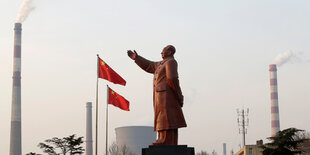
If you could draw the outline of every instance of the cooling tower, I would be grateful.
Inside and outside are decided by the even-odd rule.
[[[92,102],[87,102],[86,105],[86,142],[85,140],[86,146],[86,155],[93,155],[93,148],[92,131]]]
[[[115,129],[116,133],[116,142],[119,148],[120,147],[124,146],[128,147],[131,152],[137,155],[141,155],[142,153],[142,148],[147,148],[150,144],[151,146],[152,142],[156,141],[156,132],[154,132],[154,128],[150,126],[127,126],[125,127],[120,127]]]
[[[271,101],[271,135],[272,137],[275,136],[278,131],[280,131],[279,111],[278,100],[278,96],[277,79],[277,68],[275,64],[271,64],[270,66],[269,64],[270,78],[270,87],[271,93],[270,91]]]
[[[14,49],[13,70],[13,78],[12,97],[11,118],[11,122],[10,141],[10,155],[21,155],[21,151],[22,147],[21,142],[21,38],[22,24],[20,23],[15,23],[14,34]]]

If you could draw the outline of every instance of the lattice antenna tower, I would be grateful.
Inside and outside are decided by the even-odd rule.
[[[249,108],[247,108],[246,111],[243,109],[239,110],[238,108],[237,111],[238,116],[237,120],[239,128],[239,134],[242,134],[242,147],[246,146],[245,145],[245,134],[247,134],[247,127],[249,124],[249,117],[248,119],[249,112]]]

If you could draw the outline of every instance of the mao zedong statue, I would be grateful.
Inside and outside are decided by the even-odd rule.
[[[177,61],[173,58],[176,51],[174,46],[168,45],[163,49],[161,53],[163,60],[156,62],[150,61],[138,55],[136,51],[127,50],[127,53],[130,58],[133,59],[138,66],[145,71],[149,73],[154,74],[153,87],[153,95],[154,117],[154,130],[158,132],[158,139],[152,145],[178,145],[178,128],[185,127],[187,126],[184,117],[182,110],[183,102],[183,97],[179,83],[177,67]]]

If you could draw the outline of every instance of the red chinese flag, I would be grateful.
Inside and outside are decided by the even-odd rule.
[[[110,88],[109,89],[109,103],[107,104],[111,104],[117,107],[118,107],[123,110],[129,111],[129,100],[128,102],[125,98],[118,94]]]
[[[98,56],[98,78],[106,79],[107,80],[116,84],[124,85],[124,86],[126,85],[126,81],[118,74],[111,68],[100,58]]]

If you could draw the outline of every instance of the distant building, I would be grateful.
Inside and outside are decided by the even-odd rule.
[[[264,144],[262,140],[259,141],[258,140],[256,145],[245,145],[242,149],[238,151],[235,155],[263,155],[262,150],[263,152],[263,149],[259,147]],[[304,151],[300,154],[298,155],[310,155],[310,141],[305,141],[304,143],[300,144],[299,149],[300,150]]]
[[[235,154],[236,155],[263,155],[262,150],[263,152],[262,148],[261,148],[257,145],[245,145],[242,149]]]
[[[263,155],[262,151],[264,150],[259,146],[263,145],[263,141],[261,140],[260,140],[256,142],[256,145],[245,145],[242,149],[238,151],[235,155]]]

